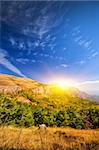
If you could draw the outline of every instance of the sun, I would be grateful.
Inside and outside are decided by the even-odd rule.
[[[73,86],[69,81],[60,81],[58,84],[59,87],[63,89]]]
[[[62,88],[65,88],[66,87],[66,83],[59,83],[58,86]]]

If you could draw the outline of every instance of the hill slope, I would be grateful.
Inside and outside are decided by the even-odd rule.
[[[65,88],[65,90],[59,87],[55,84],[46,84],[40,83],[31,79],[27,78],[21,78],[13,76],[2,74],[0,74],[0,92],[7,93],[15,93],[22,90],[27,90],[31,89],[32,91],[41,93],[46,94],[53,93],[56,94],[54,93],[58,94],[61,93],[63,94],[64,93],[68,95],[75,96],[82,98],[89,98],[89,95],[85,93],[80,91],[76,88],[72,87],[69,87]]]
[[[2,74],[0,74],[0,90],[1,92],[10,93],[16,92],[22,90],[33,88],[36,88],[40,83],[37,82],[33,80],[26,78],[21,78],[13,76]]]
[[[79,91],[79,89],[73,87],[69,87],[64,89],[60,88],[58,85],[54,84],[43,84],[38,82],[31,79],[25,78],[18,78],[18,77],[1,74],[0,75],[0,92],[7,96],[12,97],[18,101],[22,102],[23,103],[28,103],[34,105],[38,105],[48,107],[52,107],[57,108],[67,106],[67,107],[73,105],[77,106],[77,107],[81,106],[82,107],[86,107],[90,105],[92,106],[97,104],[96,103],[91,101],[91,97],[87,94],[83,92]]]
[[[94,102],[89,99],[87,94],[79,91],[78,89],[74,88],[70,88],[62,89],[60,88],[56,85],[50,85],[39,83],[30,79],[19,78],[11,76],[5,75],[0,75],[0,124],[11,125],[23,126],[27,127],[44,123],[48,126],[69,126],[75,128],[98,128],[99,122],[99,108],[98,110],[99,104],[95,102]]]

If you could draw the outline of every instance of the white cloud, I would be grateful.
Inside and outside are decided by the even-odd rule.
[[[82,39],[82,36],[79,36],[75,37],[74,41],[77,42]]]
[[[89,41],[85,41],[84,46],[85,48],[89,48],[92,43],[92,40],[87,40]]]
[[[20,41],[18,47],[20,49],[25,49],[26,47],[25,48],[25,43],[22,41]]]
[[[80,45],[80,46],[84,44],[86,42],[84,40],[80,40],[78,44]]]
[[[66,68],[69,66],[66,64],[62,64],[59,66]]]
[[[33,59],[33,60],[30,61],[33,63],[35,63],[37,61]]]
[[[17,58],[16,61],[20,63],[25,64],[29,62],[35,63],[37,61],[33,59],[32,60],[25,58]]]
[[[81,30],[79,26],[78,26],[74,28],[72,32],[72,35],[74,42],[83,47],[86,49],[91,50],[92,49],[93,41],[93,40],[88,38],[88,36],[87,36],[83,34],[82,34]]]
[[[25,64],[29,62],[29,59],[25,58],[17,58],[16,61],[20,63]]]
[[[90,55],[92,56],[89,56],[89,59],[95,58],[99,53],[98,52],[94,52]]]
[[[38,47],[40,43],[38,42],[40,41],[37,41],[34,43],[35,47]]]
[[[8,54],[5,50],[1,49],[0,50],[0,65],[2,65],[13,72],[23,77],[26,77],[21,71],[8,60],[8,57],[7,59]]]
[[[82,65],[86,63],[84,60],[82,60],[77,63],[81,65]]]
[[[84,91],[90,94],[94,94],[99,95],[99,80],[91,80],[93,81],[88,80],[90,81],[85,81],[80,83],[76,83],[75,86],[77,87],[82,91]]]
[[[51,28],[52,29],[55,25],[56,27],[56,21],[54,17],[55,17],[53,12],[49,12],[48,9],[48,5],[45,10],[45,8],[38,10],[40,11],[40,15],[38,16],[37,17],[33,23],[33,25],[31,21],[30,23],[31,25],[28,24],[25,28],[24,26],[22,30],[23,34],[33,37],[35,34],[41,41],[46,35],[47,32],[47,35]],[[55,24],[53,24],[52,20],[54,19]],[[46,40],[50,39],[49,35]],[[58,22],[59,24],[59,21]]]
[[[96,52],[91,55],[94,57],[98,55],[98,52]]]
[[[42,38],[44,35],[44,34],[48,32],[50,27],[48,23],[49,23],[49,19],[50,17],[44,15],[40,15],[42,16],[39,16],[35,22],[35,25],[36,27],[33,32],[38,35],[38,36],[41,40]]]
[[[77,84],[79,85],[92,84],[94,84],[99,83],[99,80],[94,80],[90,81],[85,81]]]
[[[9,40],[12,46],[18,45],[17,44],[14,38],[12,37],[10,37]]]
[[[67,51],[67,48],[65,47],[64,46],[63,51]]]
[[[12,37],[10,37],[9,40],[13,48],[14,47],[18,49],[22,49],[22,50],[26,49],[26,44],[25,43],[27,42],[23,42],[25,41],[21,39],[20,41],[19,39]]]
[[[36,52],[32,54],[35,56],[39,54]]]

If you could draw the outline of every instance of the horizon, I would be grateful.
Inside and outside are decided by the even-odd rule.
[[[1,8],[0,21],[1,25],[0,28],[1,32],[0,45],[0,74],[5,74],[22,77],[29,78],[44,83],[49,83],[61,80],[73,81],[76,84],[78,84],[79,89],[90,94],[99,95],[99,48],[99,41],[98,43],[99,35],[99,18],[98,20],[99,12],[99,2],[83,2],[55,1],[54,2],[50,1],[29,1],[23,2],[13,1],[1,1]]]

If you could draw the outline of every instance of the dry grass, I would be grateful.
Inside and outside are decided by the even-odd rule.
[[[6,93],[14,93],[21,90],[30,89],[34,89],[38,87],[39,87],[39,83],[31,79],[27,78],[21,78],[14,76],[7,75],[3,74],[0,74],[0,91]]]
[[[99,150],[99,130],[81,130],[66,128],[47,128],[46,130],[44,129],[38,129],[37,127],[27,128],[28,129],[22,128],[16,128],[9,126],[11,127],[0,127],[0,150]]]

